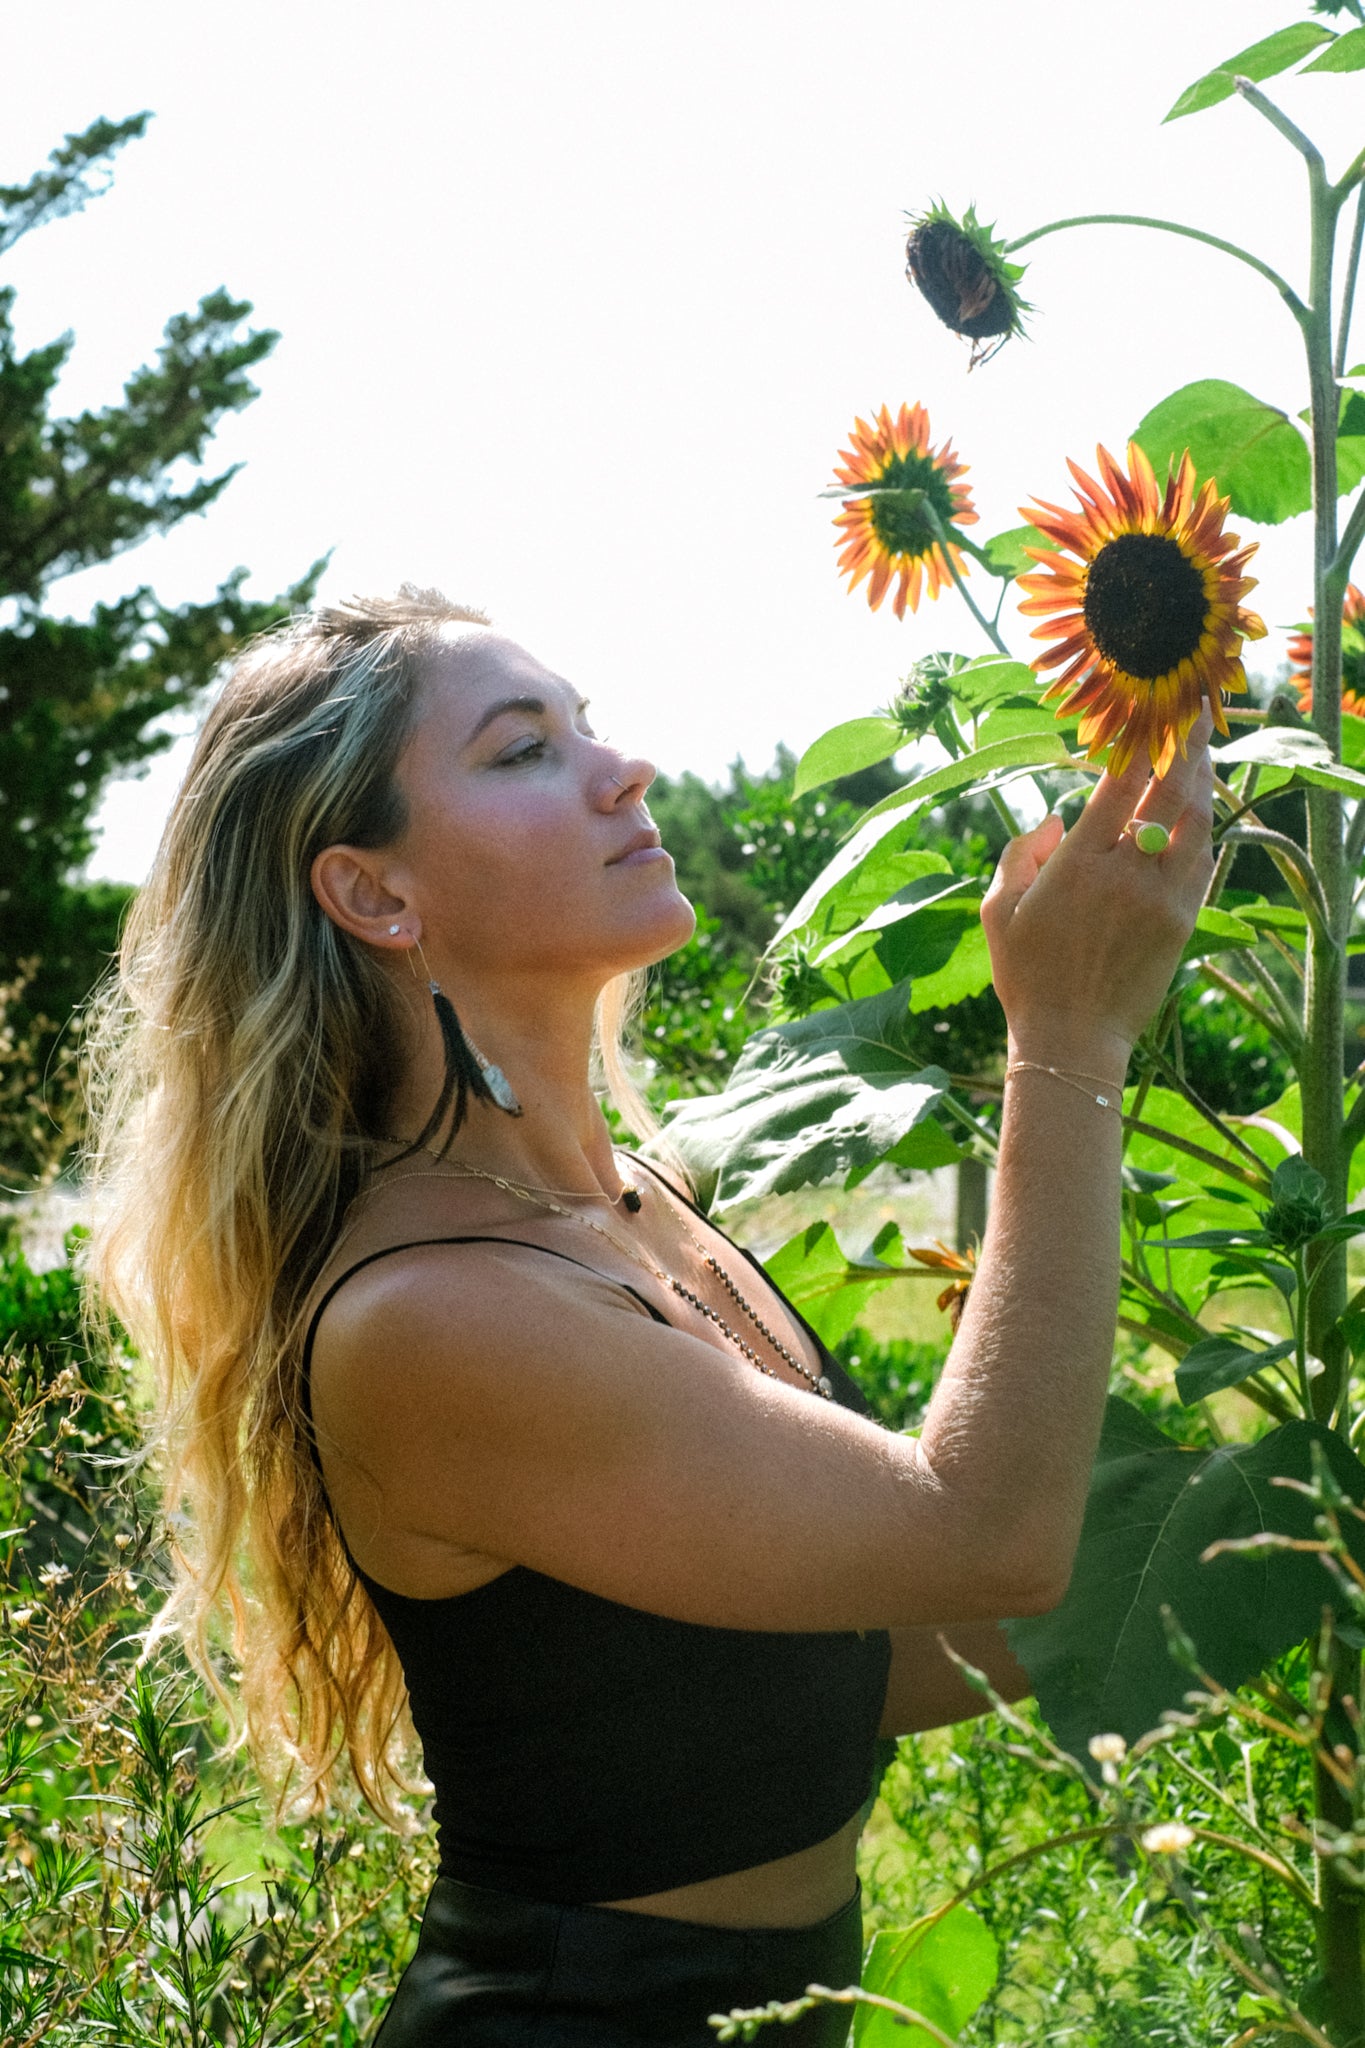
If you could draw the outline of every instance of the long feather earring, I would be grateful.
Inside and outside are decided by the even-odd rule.
[[[425,1125],[400,1159],[426,1147],[441,1129],[454,1103],[447,1145],[452,1141],[466,1120],[470,1098],[491,1103],[507,1114],[520,1117],[524,1110],[503,1071],[489,1059],[467,1038],[451,1000],[431,973],[419,941],[412,942],[423,964],[444,1048],[444,1070],[440,1095]],[[396,937],[403,928],[391,925],[389,935]],[[409,963],[415,978],[418,973],[409,955]]]

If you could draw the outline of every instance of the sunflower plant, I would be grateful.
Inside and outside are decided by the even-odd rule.
[[[1246,1697],[1295,1645],[1317,1645],[1315,1817],[1300,1829],[1298,1881],[1315,1917],[1319,1977],[1285,2005],[1279,2029],[1340,2048],[1365,2042],[1365,1766],[1359,1589],[1343,1566],[1323,1572],[1319,1526],[1328,1489],[1348,1556],[1365,1560],[1365,1456],[1365,1295],[1349,1259],[1365,1228],[1365,1063],[1347,1040],[1348,961],[1365,948],[1365,600],[1349,579],[1365,530],[1365,365],[1347,367],[1365,213],[1365,148],[1333,179],[1319,149],[1263,89],[1290,68],[1326,75],[1365,70],[1365,8],[1343,0],[1232,56],[1182,91],[1167,119],[1189,118],[1233,97],[1276,132],[1308,186],[1303,288],[1248,249],[1191,225],[1137,214],[1069,216],[1008,239],[939,203],[911,218],[907,270],[930,310],[971,343],[973,367],[1023,328],[1020,251],[1049,234],[1119,223],[1199,240],[1258,274],[1303,341],[1307,390],[1284,408],[1211,375],[1161,398],[1131,430],[1122,460],[1106,449],[1020,508],[1021,526],[980,540],[965,466],[918,402],[859,418],[834,467],[838,566],[875,609],[890,595],[895,613],[955,590],[984,645],[921,662],[888,707],[834,726],[797,768],[798,794],[917,746],[917,772],[864,815],[779,928],[770,948],[779,1018],[748,1041],[722,1093],[675,1107],[670,1129],[716,1209],[838,1178],[848,1188],[884,1162],[906,1172],[995,1155],[1002,1063],[978,1053],[970,1070],[922,1063],[922,1013],[946,1014],[990,986],[979,878],[925,843],[925,821],[950,798],[985,799],[1012,833],[1030,809],[1079,805],[1094,777],[1142,752],[1163,775],[1207,702],[1216,728],[1217,871],[1170,996],[1137,1049],[1125,1109],[1122,1326],[1185,1414],[1177,1435],[1121,1397],[1111,1401],[1072,1587],[1058,1610],[1010,1626],[1053,1738],[1083,1761],[1101,1735],[1133,1744],[1185,1708],[1193,1666],[1224,1700]],[[1277,523],[1302,514],[1311,540],[1292,691],[1251,704],[1243,650],[1266,630],[1250,607],[1253,549],[1231,522]],[[889,1226],[864,1254],[846,1254],[826,1225],[781,1248],[782,1280],[826,1335],[845,1328],[875,1291],[940,1275]],[[1189,1077],[1181,1032],[1212,1002],[1272,1044],[1290,1080],[1277,1100],[1239,1111],[1207,1101]],[[1016,651],[1002,632],[1003,601],[1017,583],[1035,645]]]

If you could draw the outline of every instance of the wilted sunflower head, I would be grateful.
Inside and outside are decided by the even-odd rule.
[[[1023,331],[1022,313],[1032,310],[1019,297],[1016,289],[1025,267],[1007,262],[1004,243],[995,239],[990,228],[977,221],[974,207],[969,207],[960,222],[940,203],[918,216],[910,216],[911,231],[906,247],[907,275],[918,287],[939,319],[954,332],[971,339],[974,345],[969,368],[987,359],[1013,335]],[[983,349],[984,342],[994,342],[994,347]]]
[[[1041,501],[1023,513],[1059,551],[1027,549],[1041,569],[1017,579],[1028,595],[1019,608],[1026,614],[1054,614],[1033,635],[1058,642],[1032,664],[1040,671],[1065,663],[1063,672],[1044,693],[1044,701],[1060,696],[1059,719],[1080,711],[1079,739],[1092,759],[1110,746],[1109,771],[1118,775],[1140,748],[1147,752],[1155,774],[1164,776],[1208,699],[1217,729],[1227,732],[1222,693],[1246,690],[1241,641],[1265,635],[1261,618],[1239,607],[1256,582],[1242,573],[1254,549],[1223,529],[1228,506],[1211,479],[1198,491],[1189,453],[1171,467],[1163,495],[1143,449],[1130,442],[1127,475],[1103,447],[1097,449],[1102,485],[1070,462],[1080,507],[1074,513]]]
[[[868,603],[875,611],[894,578],[900,577],[892,607],[898,617],[916,609],[924,587],[932,598],[952,579],[953,568],[965,575],[965,562],[951,542],[941,546],[938,531],[977,522],[969,491],[958,479],[967,473],[949,444],[934,452],[929,445],[929,419],[923,407],[902,405],[894,420],[884,405],[871,423],[856,419],[850,448],[843,450],[835,468],[836,479],[861,494],[846,500],[834,523],[841,531],[839,569],[850,576],[849,591],[868,577]]]
[[[1342,712],[1358,717],[1365,717],[1365,593],[1353,585],[1348,585],[1343,606],[1342,657]],[[1311,715],[1313,706],[1312,691],[1313,638],[1310,609],[1309,620],[1290,638],[1287,649],[1292,671],[1289,683],[1298,691],[1298,707],[1305,716]]]

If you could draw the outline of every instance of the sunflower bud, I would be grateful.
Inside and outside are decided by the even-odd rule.
[[[974,343],[970,367],[986,360],[1013,335],[1023,331],[1022,315],[1031,309],[1019,297],[1016,289],[1025,267],[1007,262],[1005,242],[995,240],[990,228],[978,223],[973,206],[969,207],[959,223],[940,202],[920,216],[910,216],[911,232],[906,246],[907,272],[943,324]],[[994,342],[995,347],[982,350],[983,342]]]
[[[1328,1222],[1327,1187],[1324,1177],[1297,1154],[1283,1161],[1273,1174],[1271,1184],[1272,1204],[1262,1217],[1265,1230],[1280,1248],[1291,1252],[1299,1249],[1318,1235]]]
[[[887,709],[909,741],[922,739],[933,731],[938,721],[951,707],[954,700],[950,680],[951,675],[967,665],[965,657],[950,653],[934,653],[917,662],[905,677],[895,697]]]

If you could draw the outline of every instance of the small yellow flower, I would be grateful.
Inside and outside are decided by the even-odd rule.
[[[1187,1850],[1195,1839],[1193,1832],[1189,1827],[1176,1821],[1157,1825],[1146,1830],[1141,1837],[1141,1845],[1150,1855],[1178,1855]]]

